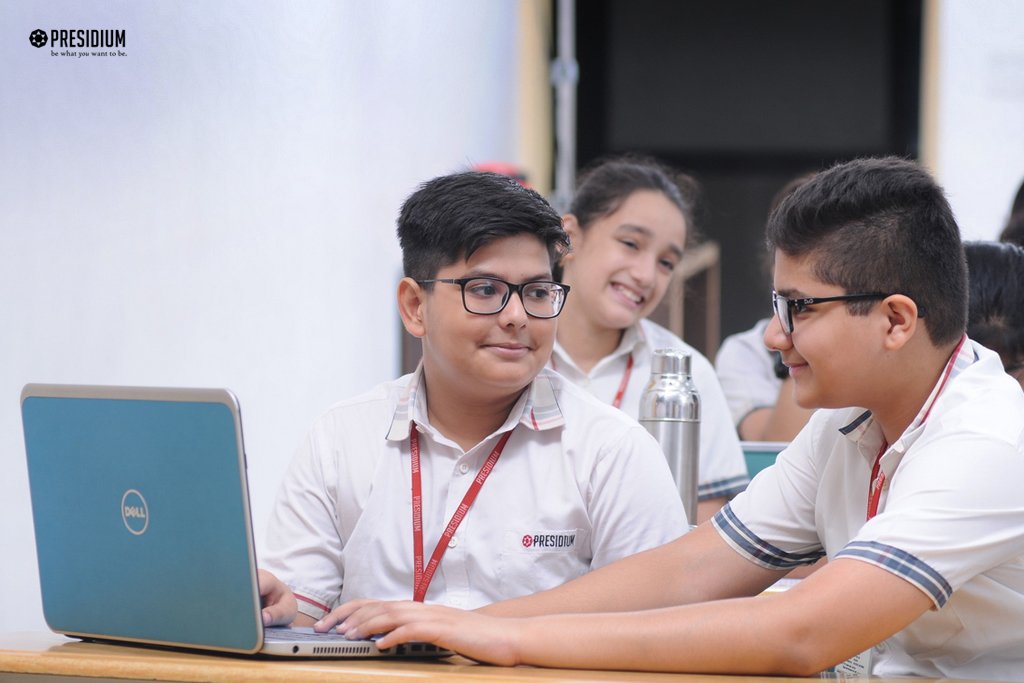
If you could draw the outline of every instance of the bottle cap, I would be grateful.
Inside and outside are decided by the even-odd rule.
[[[689,376],[691,373],[691,358],[689,354],[683,351],[676,349],[656,349],[653,354],[651,374],[680,374]]]

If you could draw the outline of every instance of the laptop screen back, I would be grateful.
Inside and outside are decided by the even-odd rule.
[[[774,463],[779,453],[788,446],[789,442],[761,441],[740,441],[748,471],[748,475],[751,479],[762,470]]]
[[[238,406],[230,392],[218,390],[167,390],[29,385],[22,394],[22,410],[44,615],[51,629],[67,634],[242,651],[257,651],[262,639]]]

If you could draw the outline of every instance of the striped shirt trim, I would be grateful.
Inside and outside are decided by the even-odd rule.
[[[943,576],[927,564],[908,552],[888,545],[872,541],[852,541],[837,554],[836,558],[844,557],[864,561],[883,568],[915,585],[931,598],[937,607],[941,608],[952,595],[953,589]]]
[[[907,431],[912,429],[924,423],[930,413],[935,402],[949,380],[971,365],[975,359],[972,348],[965,343],[967,338],[964,334],[949,360],[942,376],[925,403],[915,420]]]
[[[387,440],[396,441],[401,441],[408,438],[412,427],[411,408],[416,402],[423,370],[421,362],[413,374],[403,392],[399,395],[394,415],[386,437]]]
[[[853,421],[847,425],[839,429],[839,432],[845,436],[849,435],[855,431],[871,417],[871,411],[869,410],[864,412]]]
[[[790,569],[801,565],[812,564],[825,555],[823,548],[807,553],[792,553],[781,549],[759,538],[737,518],[731,508],[731,504],[726,504],[712,519],[712,523],[727,542],[740,552],[745,554],[762,566],[774,569]]]
[[[552,385],[551,377],[543,370],[531,383],[528,399],[524,407],[520,423],[532,429],[539,431],[565,425],[565,420],[558,405]]]
[[[324,613],[331,611],[328,606],[320,602],[299,593],[293,592],[293,594],[297,601],[304,602]]]
[[[961,339],[947,363],[941,376],[912,422],[903,433],[908,434],[925,422],[935,402],[948,382],[962,371],[977,361],[978,357],[972,346],[966,343],[968,338],[965,334]],[[871,416],[871,411],[865,411],[852,422],[842,428],[838,431],[847,437],[861,433],[867,429],[867,421]]]
[[[749,483],[749,477],[745,475],[738,475],[733,477],[707,482],[701,483],[698,488],[698,500],[702,501],[709,499],[723,497],[731,497],[743,491]]]

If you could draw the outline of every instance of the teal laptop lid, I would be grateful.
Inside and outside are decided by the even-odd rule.
[[[774,464],[778,454],[788,446],[790,442],[762,441],[741,441],[741,446],[748,471],[748,475],[751,479],[762,470]]]
[[[21,402],[44,617],[52,630],[70,635],[253,653],[263,645],[239,407],[233,395],[226,390],[126,388],[28,384],[22,392]]]

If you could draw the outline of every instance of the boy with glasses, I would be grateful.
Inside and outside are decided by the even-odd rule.
[[[797,403],[819,409],[773,467],[763,471],[707,524],[667,545],[618,562],[548,592],[485,608],[480,614],[410,604],[358,603],[337,609],[339,630],[351,636],[390,632],[377,643],[384,648],[409,639],[428,639],[476,659],[507,664],[693,672],[809,675],[838,663],[859,675],[1024,680],[1024,392],[1004,371],[998,355],[966,337],[967,280],[959,231],[944,195],[926,171],[908,161],[890,158],[852,161],[818,174],[784,200],[768,220],[767,237],[774,254],[775,315],[765,333],[766,344],[780,352],[794,379]],[[785,571],[825,555],[830,562],[791,590],[759,597]]]
[[[502,175],[473,172],[440,177],[423,184],[404,204],[397,224],[405,275],[397,286],[398,308],[406,330],[423,341],[423,358],[417,371],[335,406],[317,421],[286,475],[271,519],[260,579],[267,623],[293,623],[307,626],[329,614],[341,601],[357,598],[410,599],[470,608],[550,588],[620,558],[679,537],[688,524],[661,449],[639,424],[545,368],[555,337],[555,321],[567,299],[570,288],[552,280],[552,266],[569,246],[558,215],[537,193]]]

